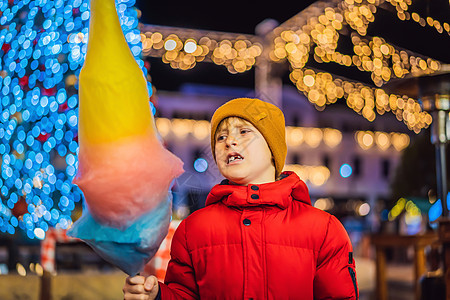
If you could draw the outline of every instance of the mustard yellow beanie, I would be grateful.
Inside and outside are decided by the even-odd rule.
[[[274,159],[276,172],[276,178],[280,175],[284,166],[287,150],[285,135],[285,119],[281,110],[276,106],[270,103],[262,101],[258,99],[246,98],[238,98],[229,101],[217,109],[211,119],[211,147],[213,156],[215,160],[215,134],[218,126],[223,119],[230,117],[239,117],[251,123],[264,137],[272,153]]]

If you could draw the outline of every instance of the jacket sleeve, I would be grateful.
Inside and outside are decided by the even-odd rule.
[[[314,280],[314,299],[358,299],[359,295],[356,278],[355,267],[355,263],[353,257],[352,246],[347,233],[342,224],[334,216],[330,215],[327,231],[323,242],[318,254],[316,273]]]
[[[161,300],[174,299],[198,299],[198,288],[195,277],[192,261],[188,249],[186,239],[186,227],[185,220],[183,220],[175,232],[172,240],[171,249],[171,259],[169,262],[164,283],[159,282],[159,286],[161,293]]]

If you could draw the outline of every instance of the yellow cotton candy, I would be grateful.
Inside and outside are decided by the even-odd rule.
[[[148,88],[142,71],[137,64],[124,38],[117,14],[114,0],[92,0],[91,5],[91,16],[88,47],[85,62],[79,77],[80,86],[79,91],[80,102],[79,111],[79,136],[86,142],[95,144],[114,141],[125,137],[144,134],[150,130],[154,130],[149,104]]]
[[[150,108],[147,83],[127,44],[118,19],[114,0],[91,0],[91,17],[87,53],[84,65],[80,73],[79,88],[79,138],[78,171],[74,183],[78,185],[83,192],[88,207],[94,219],[101,224],[122,229],[126,228],[143,215],[156,208],[166,200],[172,181],[183,172],[181,160],[164,148],[157,136],[153,118]]]

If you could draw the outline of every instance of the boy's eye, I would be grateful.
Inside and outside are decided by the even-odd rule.
[[[248,129],[242,129],[241,128],[240,133],[243,134],[250,132],[250,130]]]
[[[224,135],[219,136],[217,137],[217,141],[221,141],[225,139],[227,137]]]

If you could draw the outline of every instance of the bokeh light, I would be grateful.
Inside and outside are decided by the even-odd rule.
[[[286,164],[283,169],[283,171],[292,171],[296,173],[303,181],[310,183],[315,186],[322,186],[327,182],[331,175],[330,171],[327,167],[323,166],[306,166],[295,164]]]
[[[90,15],[89,1],[85,0],[43,0],[35,1],[26,0],[22,1],[0,1],[0,54],[1,59],[0,82],[0,135],[1,143],[0,148],[1,166],[0,189],[1,196],[0,211],[0,231],[12,234],[19,229],[24,231],[29,238],[43,239],[50,226],[65,229],[72,224],[71,216],[76,204],[82,199],[81,191],[71,183],[77,171],[78,133],[78,87],[77,78],[85,57],[87,48],[89,19]],[[119,0],[116,5],[120,18],[121,25],[130,48],[146,76],[145,64],[139,57],[142,49],[134,0]]]
[[[208,161],[203,158],[197,158],[194,162],[194,168],[197,172],[201,173],[204,173],[208,168]]]
[[[342,164],[339,170],[340,175],[344,178],[346,178],[350,177],[353,171],[351,166],[348,164]]]
[[[360,216],[364,216],[368,215],[371,209],[369,203],[362,203],[357,206],[357,212]]]
[[[436,221],[442,214],[442,204],[441,199],[438,199],[430,208],[428,213],[430,222]],[[450,207],[450,191],[447,195],[447,207]]]
[[[314,207],[319,209],[322,210],[329,210],[333,208],[334,207],[334,203],[333,199],[329,198],[318,198],[314,203]]]

